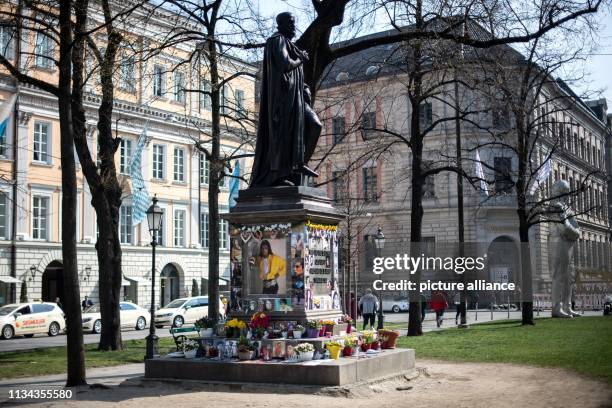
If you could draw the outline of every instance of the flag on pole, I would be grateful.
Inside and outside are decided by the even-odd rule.
[[[6,135],[9,122],[14,110],[15,102],[16,104],[17,95],[15,92],[8,100],[4,101],[0,107],[0,146],[4,146],[6,143]]]
[[[133,210],[132,217],[132,224],[135,226],[142,222],[146,216],[146,212],[149,206],[149,197],[142,174],[142,152],[147,140],[147,129],[146,125],[138,140],[136,148],[132,156],[129,167],[132,181],[132,206]]]
[[[481,160],[479,155],[479,151],[477,149],[476,152],[475,160],[476,166],[476,174],[477,176],[480,180],[480,187],[483,192],[488,196],[488,190],[484,174]]]
[[[229,207],[231,208],[236,205],[236,199],[238,196],[239,187],[240,183],[240,164],[238,160],[236,160],[232,176],[234,176],[230,179],[229,188]]]
[[[545,183],[546,180],[550,175],[552,171],[552,161],[550,155],[544,163],[538,170],[536,173],[535,178],[528,192],[529,195],[533,195],[541,184]]]

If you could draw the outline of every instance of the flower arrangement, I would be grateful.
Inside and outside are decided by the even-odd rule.
[[[246,323],[237,319],[238,318],[234,318],[234,319],[227,321],[224,326],[225,328],[227,338],[228,337],[236,337],[240,335],[241,331],[246,329]]]
[[[293,327],[293,331],[299,331],[304,332],[305,329],[304,326],[297,324],[299,325],[297,325]]]
[[[326,321],[321,321],[321,324],[327,326],[333,326],[335,323],[335,321],[331,320],[324,320]]]
[[[238,341],[237,346],[237,351],[240,352],[249,352],[254,350],[253,346],[246,337],[242,336],[241,336]]]
[[[261,312],[257,312],[253,314],[253,315],[250,322],[250,327],[256,329],[264,329],[268,328],[270,321],[270,317],[265,313]]]
[[[358,338],[354,335],[348,335],[344,337],[344,346],[347,347],[356,347],[358,343]]]
[[[331,341],[326,343],[326,347],[329,348],[339,347],[342,348],[343,346],[340,342],[336,341]]]
[[[376,332],[372,330],[366,330],[362,332],[362,334],[363,340],[365,344],[371,344],[375,342],[375,336]]]
[[[183,343],[183,347],[184,351],[191,351],[196,350],[200,347],[199,346],[198,342],[192,340],[188,340]]]
[[[294,347],[294,351],[298,354],[302,354],[307,353],[314,352],[315,349],[313,345],[309,343],[301,343]]]
[[[321,322],[317,320],[309,320],[307,323],[307,327],[310,329],[320,329],[321,327]]]
[[[207,317],[203,317],[199,319],[193,324],[199,329],[207,329],[214,328],[216,324],[214,320],[211,318]]]
[[[349,315],[346,314],[341,317],[341,322],[345,323],[349,323],[349,324],[353,322],[353,320],[350,315]]]

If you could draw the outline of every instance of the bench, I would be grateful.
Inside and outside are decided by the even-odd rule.
[[[189,327],[171,327],[169,331],[172,336],[176,346],[177,351],[183,351],[183,346],[185,342],[188,338],[188,334],[193,333],[199,333],[199,329],[193,325]]]

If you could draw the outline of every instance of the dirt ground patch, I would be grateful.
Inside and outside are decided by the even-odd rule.
[[[128,383],[108,389],[83,389],[78,391],[76,400],[35,404],[28,406],[63,407],[160,407],[199,407],[206,406],[218,408],[301,407],[368,408],[375,407],[503,407],[612,407],[612,385],[583,377],[564,370],[503,364],[459,363],[419,360],[417,364],[418,376],[401,384],[396,381],[367,386],[353,392],[348,396],[337,397],[309,394],[284,394],[271,392],[269,388],[256,393],[217,391],[199,391],[193,384],[185,383],[164,384],[154,383],[135,385]]]

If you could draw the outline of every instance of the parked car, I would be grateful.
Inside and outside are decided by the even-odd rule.
[[[120,302],[120,318],[122,328],[134,328],[137,330],[141,330],[145,329],[150,312],[144,308],[130,302]],[[85,310],[82,315],[82,324],[83,330],[97,334],[101,332],[102,323],[101,325],[100,304],[95,304]]]
[[[409,311],[409,302],[407,298],[403,297],[399,297],[394,299],[383,299],[382,306],[383,304],[383,311],[390,311],[396,313]]]
[[[50,336],[56,336],[65,329],[65,320],[63,311],[56,303],[44,302],[27,303],[11,304],[0,307],[0,336],[5,339],[10,339],[16,336],[34,337],[34,334],[46,333]]]
[[[191,297],[175,299],[155,313],[155,326],[158,328],[165,326],[181,327],[185,324],[193,323],[202,317],[208,316],[208,296],[200,296],[198,297]],[[223,315],[223,303],[219,299],[219,312]]]

